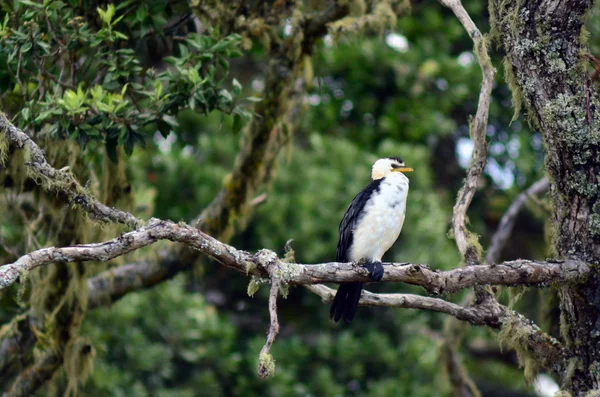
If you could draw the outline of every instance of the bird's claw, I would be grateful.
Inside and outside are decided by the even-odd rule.
[[[374,281],[376,281],[376,282],[381,280],[384,274],[384,268],[382,263],[380,262],[368,262],[363,265],[369,272],[369,278]]]

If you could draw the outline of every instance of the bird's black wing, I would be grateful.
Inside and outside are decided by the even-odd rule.
[[[363,209],[373,194],[379,191],[380,185],[383,179],[379,179],[373,181],[359,193],[355,197],[349,206],[339,226],[339,237],[336,254],[336,262],[349,262],[350,249],[353,242],[354,229],[361,218],[363,214]]]
[[[355,197],[349,206],[339,226],[339,239],[337,247],[336,258],[336,262],[350,262],[349,256],[354,237],[354,229],[362,217],[365,206],[374,193],[378,192],[383,179],[379,179],[372,182],[360,192]],[[337,323],[343,316],[346,322],[350,322],[355,316],[362,291],[363,286],[363,282],[341,283],[332,303],[330,310],[330,317]]]

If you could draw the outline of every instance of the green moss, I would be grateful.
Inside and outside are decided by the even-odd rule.
[[[519,286],[517,287],[511,287],[507,288],[509,300],[508,306],[509,308],[513,308],[516,303],[521,299],[523,295],[527,290],[526,288]]]
[[[510,59],[506,56],[503,61],[504,68],[505,74],[505,80],[508,85],[512,95],[512,104],[514,112],[511,122],[517,120],[520,112],[522,108],[523,94],[520,87],[517,83],[516,77],[512,69],[512,65]]]
[[[366,9],[354,6],[355,12],[351,12],[350,16],[341,19],[334,22],[329,25],[330,32],[334,38],[338,38],[341,33],[353,32],[362,33],[369,31],[376,32],[383,34],[386,28],[391,28],[395,26],[397,21],[397,15],[394,9],[392,2],[388,0],[382,0],[375,5],[370,13],[365,14]],[[403,2],[398,8],[398,12],[404,12],[408,7],[404,4],[407,2]],[[348,3],[357,3],[357,0]],[[357,13],[359,11],[363,12]]]
[[[582,360],[578,357],[573,357],[569,359],[562,383],[561,388],[570,388],[574,374],[577,369],[582,369]]]
[[[565,391],[558,391],[552,396],[555,397],[572,397],[572,396],[569,392]]]
[[[529,327],[523,326],[519,315],[514,314],[504,319],[501,329],[498,335],[499,344],[502,349],[507,348],[515,350],[519,361],[519,366],[523,368],[525,380],[527,384],[531,384],[540,369],[539,365],[529,348],[528,342],[530,334]]]
[[[77,339],[69,343],[65,349],[64,356],[64,368],[68,378],[67,387],[64,396],[76,396],[77,394],[78,387],[86,382],[93,370],[93,365],[96,354],[95,350],[88,341],[82,338],[77,338]]]
[[[5,133],[0,133],[0,166],[4,166],[8,157],[9,146],[9,142],[7,137],[6,137]]]
[[[275,361],[271,354],[263,352],[261,352],[259,356],[259,375],[264,379],[271,377],[275,372]]]

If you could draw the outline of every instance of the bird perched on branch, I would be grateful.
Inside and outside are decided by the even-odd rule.
[[[402,172],[413,172],[412,168],[408,168],[400,158],[392,157],[377,160],[372,167],[371,176],[371,183],[358,193],[349,206],[339,226],[339,238],[336,255],[336,262],[350,262],[361,263],[369,272],[369,278],[374,281],[380,281],[384,273],[382,257],[398,238],[405,220],[406,204],[409,187],[409,180]],[[360,282],[342,283],[337,292],[330,309],[330,317],[337,323],[342,316],[348,323],[355,317],[364,283]]]

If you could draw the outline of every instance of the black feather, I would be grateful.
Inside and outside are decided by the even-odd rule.
[[[349,262],[353,260],[349,257],[354,238],[354,229],[361,219],[363,215],[363,210],[373,194],[378,192],[383,179],[379,179],[372,182],[360,192],[355,197],[347,209],[345,214],[339,226],[339,239],[336,254],[336,262]],[[330,309],[330,316],[336,323],[343,316],[345,321],[350,322],[354,317],[358,308],[358,304],[364,283],[344,283],[339,287]]]
[[[363,210],[367,203],[374,193],[378,193],[383,179],[379,179],[372,182],[355,196],[345,213],[339,226],[339,237],[336,254],[336,262],[349,262],[352,260],[349,257],[351,248],[353,241],[354,229],[364,215]]]
[[[401,164],[404,164],[404,162],[401,158],[397,157],[388,157],[388,159],[396,161]],[[392,166],[393,168],[393,165]]]

